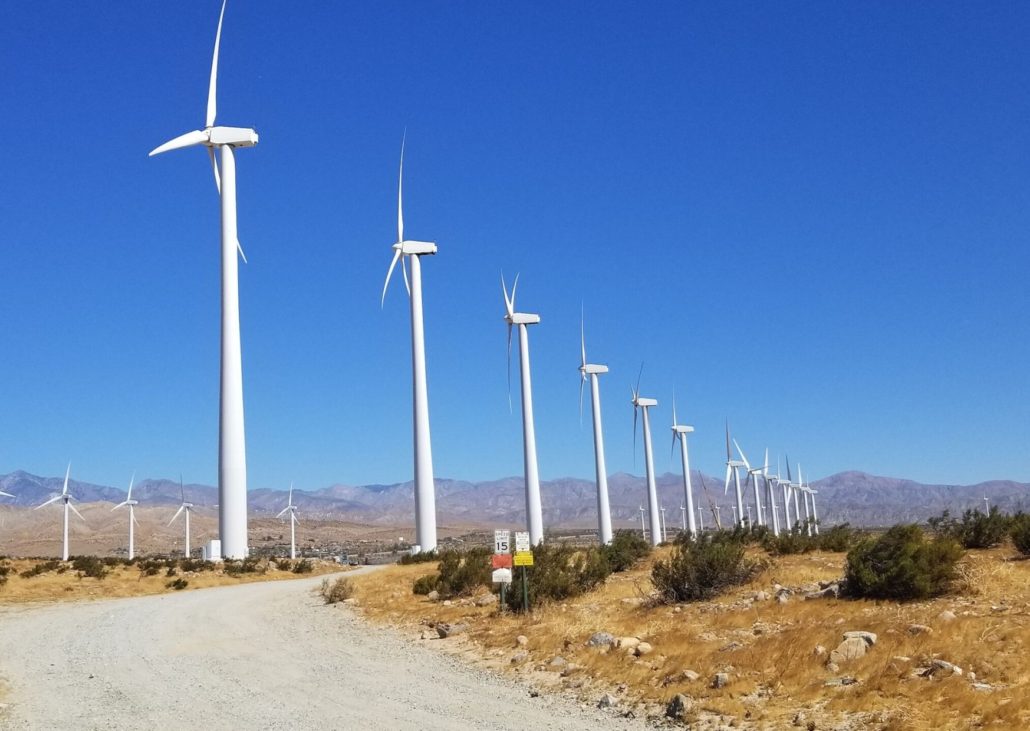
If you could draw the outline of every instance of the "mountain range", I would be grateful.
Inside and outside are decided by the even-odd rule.
[[[885,526],[900,522],[919,522],[947,510],[957,514],[968,508],[985,508],[984,497],[1005,512],[1030,511],[1030,484],[999,480],[970,485],[930,485],[904,479],[877,476],[850,470],[810,483],[817,492],[818,514],[823,525],[848,522],[855,526]],[[339,484],[315,490],[293,492],[300,516],[318,520],[336,520],[373,525],[406,525],[413,520],[413,482],[351,486]],[[442,526],[516,526],[524,524],[525,504],[522,478],[512,477],[483,482],[437,479],[436,484],[438,520]],[[588,528],[596,525],[596,493],[593,480],[561,478],[541,482],[544,521],[548,528]],[[645,478],[621,472],[609,476],[609,493],[614,528],[639,526],[641,506],[646,502]],[[31,509],[62,489],[63,477],[42,477],[19,471],[0,476],[0,489],[16,497],[0,499],[0,504]],[[719,490],[722,479],[692,471],[695,504],[702,508],[704,526],[712,525],[715,505],[726,525],[732,520],[733,488],[726,494]],[[133,494],[143,506],[176,506],[181,502],[180,483],[163,479],[147,479],[136,483]],[[683,491],[681,475],[666,473],[657,478],[659,501],[665,506],[669,531],[680,524]],[[114,504],[124,499],[124,489],[71,480],[69,491],[81,503],[104,502]],[[287,490],[256,489],[249,491],[249,508],[254,515],[277,514],[287,503]],[[183,488],[187,499],[199,506],[215,507],[219,498],[216,487],[188,483]],[[753,490],[748,486],[744,501],[753,505]]]

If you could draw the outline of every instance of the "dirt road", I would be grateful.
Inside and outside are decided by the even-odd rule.
[[[138,598],[0,608],[0,675],[6,683],[8,708],[0,711],[0,729],[411,729],[507,729],[527,731],[546,729],[644,729],[643,722],[626,720],[555,697],[530,698],[526,688],[410,642],[390,632],[369,627],[345,608],[324,605],[313,593],[321,578],[259,583]]]

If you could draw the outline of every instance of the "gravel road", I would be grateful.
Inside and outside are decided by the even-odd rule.
[[[622,719],[555,696],[530,697],[526,688],[510,680],[461,664],[459,660],[417,645],[389,631],[372,628],[344,608],[323,605],[313,592],[322,578],[249,584],[137,598],[0,608],[0,675],[6,682],[8,707],[0,712],[0,729],[407,729],[511,729],[515,731],[550,729],[643,729],[644,722]]]

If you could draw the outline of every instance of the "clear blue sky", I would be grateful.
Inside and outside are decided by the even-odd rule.
[[[849,468],[940,483],[1030,477],[1028,237],[1030,230],[1030,7],[1025,3],[398,3],[282,3],[230,0],[223,33],[218,122],[257,128],[261,144],[238,153],[239,228],[250,263],[240,270],[250,488],[410,480],[410,343],[407,302],[397,279],[381,311],[378,298],[394,241],[397,156],[406,126],[406,233],[438,242],[441,253],[423,264],[435,473],[442,477],[482,479],[522,474],[521,417],[508,413],[500,271],[522,274],[517,305],[544,318],[531,334],[541,475],[593,475],[589,418],[581,430],[578,409],[578,313],[585,302],[589,356],[612,367],[602,386],[610,471],[635,471],[629,386],[644,360],[644,394],[656,397],[656,467],[669,470],[669,399],[675,386],[681,416],[695,424],[694,465],[721,474],[723,419],[755,457],[766,446],[800,460],[814,478]],[[213,484],[217,478],[219,206],[205,154],[193,149],[147,159],[150,148],[202,124],[218,1],[69,3],[62,1],[0,4],[0,283],[0,469],[57,475],[70,458],[78,479],[117,485],[136,473]]]

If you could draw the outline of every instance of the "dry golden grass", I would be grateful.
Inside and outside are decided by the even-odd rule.
[[[225,575],[221,569],[191,573],[178,572],[174,577],[166,576],[164,568],[155,576],[144,576],[136,566],[119,565],[109,568],[110,573],[101,579],[80,576],[70,568],[61,574],[53,571],[29,578],[23,578],[18,574],[44,561],[33,559],[15,559],[8,562],[13,568],[5,584],[0,585],[0,605],[17,603],[126,597],[176,592],[168,584],[178,578],[188,580],[188,586],[180,591],[259,581],[296,579],[346,570],[344,566],[330,562],[312,561],[313,571],[304,575],[276,569],[275,564],[268,564],[266,573],[249,573],[233,576]]]
[[[591,700],[625,682],[627,695],[653,710],[680,691],[696,700],[693,721],[716,716],[761,729],[790,727],[798,710],[821,728],[911,729],[1030,728],[1030,561],[1010,561],[1011,549],[971,552],[962,564],[963,586],[959,594],[927,602],[899,603],[826,599],[752,602],[754,594],[777,583],[791,587],[842,576],[844,554],[817,553],[774,559],[767,571],[749,584],[714,601],[673,607],[652,607],[638,601],[650,592],[649,566],[611,577],[601,590],[566,602],[540,607],[526,617],[456,602],[447,607],[411,593],[413,579],[433,571],[435,564],[398,566],[355,578],[355,594],[362,612],[371,619],[413,629],[429,622],[468,622],[467,641],[444,643],[495,668],[510,668],[545,686],[564,687]],[[865,657],[845,664],[834,674],[814,652],[818,644],[832,651],[847,629],[877,632],[878,641]],[[654,645],[654,652],[640,659],[615,649],[603,653],[585,646],[586,639],[596,631],[641,638]],[[913,677],[914,668],[927,666],[933,658],[948,660],[966,671],[962,677]],[[529,637],[529,662],[510,664],[517,634]],[[557,654],[580,668],[564,677],[545,668]],[[732,666],[730,684],[719,690],[708,686],[714,674]],[[847,687],[826,687],[827,681],[845,675],[859,681]],[[994,690],[975,690],[967,673],[971,671]],[[930,626],[930,634],[909,634],[912,623]],[[701,674],[698,681],[685,681],[679,673],[689,669]],[[937,617],[946,609],[957,615],[950,623]]]

